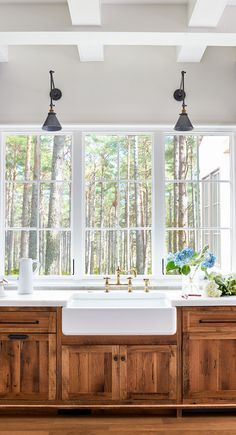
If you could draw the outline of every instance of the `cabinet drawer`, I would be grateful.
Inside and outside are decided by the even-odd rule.
[[[204,308],[199,308],[183,309],[183,332],[215,332],[236,331],[236,307],[217,307],[211,308],[208,307]]]
[[[54,312],[44,311],[46,312],[28,311],[21,310],[19,311],[14,311],[8,312],[4,311],[0,311],[0,332],[24,331],[25,332],[52,333],[56,333],[56,313]]]

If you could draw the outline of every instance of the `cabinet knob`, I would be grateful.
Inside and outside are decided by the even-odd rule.
[[[114,359],[115,362],[119,361],[118,360],[118,356],[116,354],[113,359]]]
[[[126,357],[125,356],[121,356],[121,360],[122,362],[126,361]]]

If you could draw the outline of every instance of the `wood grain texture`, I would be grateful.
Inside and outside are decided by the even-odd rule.
[[[29,334],[23,339],[10,339],[8,334],[0,333],[0,404],[2,399],[10,400],[18,400],[19,402],[23,400],[46,400],[55,399],[56,365],[56,361],[55,350],[56,346],[55,341],[56,339],[54,334]]]
[[[163,402],[176,401],[177,395],[177,350],[175,345],[163,345],[147,346],[127,346],[126,349],[121,349],[121,367],[124,366],[122,375],[125,379],[126,385],[123,385],[122,392],[122,397],[132,401],[137,400],[142,400],[146,402],[149,400],[156,400],[161,403]]]
[[[183,308],[183,332],[229,332],[231,333],[236,332],[236,307],[193,307],[191,308]]]
[[[223,402],[236,403],[236,335],[233,339],[226,334],[217,334],[217,336],[211,333],[201,334],[192,334],[184,334],[184,351],[183,355],[184,361],[184,392],[183,396],[184,402],[189,401],[192,403],[206,403],[215,402],[213,403]]]
[[[102,345],[86,346],[62,346],[62,400],[71,400],[86,401],[93,400],[97,401],[106,400],[111,400],[119,395],[119,383],[117,367],[119,363],[119,358],[117,352],[117,346]]]
[[[48,311],[39,311],[31,310],[31,311],[23,309],[14,311],[4,310],[3,311],[3,307],[0,311],[0,332],[24,331],[25,333],[29,332],[46,333],[56,333],[56,313]]]
[[[157,435],[231,435],[236,435],[236,417],[232,415],[230,416],[222,416],[215,415],[214,417],[200,416],[185,417],[178,419],[171,417],[149,416],[140,416],[136,415],[130,416],[123,415],[117,416],[102,415],[86,416],[38,416],[33,415],[31,416],[1,416],[0,421],[0,435],[37,435],[55,435],[105,435],[109,434],[116,435]]]

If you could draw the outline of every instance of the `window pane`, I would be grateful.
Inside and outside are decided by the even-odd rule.
[[[225,182],[205,181],[206,182],[196,183],[166,183],[165,197],[166,199],[166,227],[177,227],[181,228],[188,227],[194,228],[197,227],[221,227],[230,228],[230,214],[228,208],[230,201],[230,184]]]
[[[119,204],[119,213],[120,219],[119,223],[121,227],[151,227],[151,212],[152,202],[151,197],[152,191],[150,183],[135,183],[132,182],[128,183],[120,183]]]
[[[118,159],[118,140],[117,136],[86,135],[85,140],[85,159],[86,163],[85,170],[85,176],[86,180],[105,180],[111,180],[118,177],[118,167],[117,163]]]
[[[135,180],[137,179],[141,181],[151,180],[152,156],[151,135],[130,135],[122,137],[119,143],[119,158],[120,174],[120,178],[128,180]]]
[[[108,183],[104,182],[102,183],[90,183],[86,185],[86,227],[93,227],[108,228],[113,227],[117,225],[118,200],[117,183]]]
[[[152,200],[152,170],[152,135],[108,135],[102,136],[94,134],[85,137],[86,209],[86,229],[92,231],[86,231],[86,262],[85,269],[87,274],[95,274],[114,273],[117,265],[126,270],[135,266],[139,274],[148,273],[151,269],[151,250]],[[96,231],[96,228],[103,228],[103,231]],[[142,257],[138,248],[143,249]],[[143,230],[150,227],[150,231]]]
[[[39,259],[41,267],[40,270],[40,274],[45,275],[71,275],[71,235],[70,231],[49,231],[45,230],[39,232]]]
[[[195,250],[199,250],[206,245],[209,245],[210,251],[213,252],[216,257],[216,266],[220,268],[226,272],[230,272],[231,266],[230,240],[231,236],[231,230],[212,230],[166,230],[166,254],[169,252],[175,252],[181,250],[187,246],[191,247]]]
[[[34,177],[34,159],[36,140],[36,136],[26,135],[22,135],[16,136],[12,135],[6,137],[6,180],[11,181],[20,181],[26,180],[31,181]]]
[[[111,230],[107,231],[86,231],[86,259],[86,274],[114,274],[118,264],[123,271],[129,272],[132,268],[136,268],[138,274],[151,274],[151,231],[137,230],[136,231],[132,230],[115,231]]]
[[[57,228],[63,228],[70,227],[71,201],[71,185],[68,183],[64,183],[59,182],[55,183],[42,183],[40,190],[40,213],[39,217],[40,221],[40,227]],[[54,209],[54,213],[52,213],[52,208]]]
[[[85,268],[86,274],[114,274],[118,264],[118,232],[110,230],[111,231],[86,231],[85,252]]]
[[[37,259],[37,235],[36,231],[19,231],[17,230],[15,231],[10,230],[6,232],[5,239],[5,275],[14,275],[19,273],[19,259],[22,258],[28,257],[33,259]]]
[[[165,169],[166,179],[177,180],[187,180],[185,179],[193,180],[198,178],[198,160],[197,156],[198,150],[198,143],[201,138],[192,136],[182,136],[175,135],[177,136],[166,136],[165,159]]]
[[[211,173],[220,168],[220,180],[230,180],[230,161],[229,157],[230,149],[229,136],[191,136],[177,135],[175,136],[166,136],[165,159],[165,169],[166,179],[173,180],[202,180]]]
[[[136,230],[130,232],[130,251],[129,251],[131,258],[131,267],[136,267],[138,274],[152,274],[151,260],[152,256],[151,247],[151,231]]]
[[[9,227],[27,227],[32,226],[33,222],[31,219],[32,215],[37,212],[37,203],[32,202],[32,184],[23,184],[7,183],[5,192],[6,204],[6,225]]]
[[[44,180],[61,181],[71,180],[71,136],[57,135],[55,136],[40,136],[40,178]]]
[[[169,227],[198,227],[201,225],[200,198],[200,188],[199,183],[182,183],[167,183],[166,186],[165,196],[166,198],[166,226]]]

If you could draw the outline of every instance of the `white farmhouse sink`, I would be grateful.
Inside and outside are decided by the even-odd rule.
[[[172,306],[165,293],[155,292],[146,293],[142,292],[137,292],[130,293],[123,291],[115,291],[108,293],[101,291],[87,292],[74,294],[69,301],[66,307],[62,309],[62,330],[65,335],[172,335],[176,333],[176,308]]]

